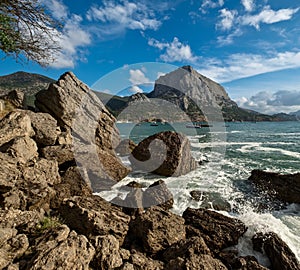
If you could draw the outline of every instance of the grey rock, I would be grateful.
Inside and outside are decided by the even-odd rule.
[[[158,133],[147,138],[140,142],[137,147],[133,150],[132,154],[129,158],[133,167],[133,168],[165,176],[177,176],[185,174],[197,168],[197,163],[191,154],[189,140],[185,136],[172,131],[167,131],[165,132]]]
[[[130,170],[124,166],[116,155],[114,151],[119,142],[119,133],[114,124],[115,119],[108,111],[103,104],[91,90],[87,86],[77,79],[73,73],[67,72],[61,76],[57,82],[50,85],[48,90],[40,91],[36,96],[36,106],[43,112],[51,114],[57,121],[62,130],[72,133],[76,161],[83,167],[89,167],[91,160],[97,160],[98,174],[93,175],[99,179],[106,178],[118,181],[125,177]],[[90,159],[80,156],[83,151],[90,153]]]

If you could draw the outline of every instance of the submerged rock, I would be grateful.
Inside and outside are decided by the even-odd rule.
[[[171,131],[166,131],[151,136],[145,139],[133,150],[132,154],[129,158],[134,168],[139,170],[143,170],[147,172],[152,172],[159,175],[168,176],[177,176],[185,174],[197,168],[197,161],[191,156],[190,145],[188,138],[178,133]]]
[[[213,209],[219,211],[225,211],[230,212],[231,210],[231,205],[226,200],[222,198],[220,194],[215,192],[205,192],[197,190],[194,190],[190,192],[190,194],[193,199],[197,201],[202,201],[201,206],[199,207],[207,209]]]
[[[276,234],[271,232],[265,234],[261,233],[256,234],[252,239],[253,245],[254,250],[265,253],[268,257],[274,270],[296,270],[300,269],[300,265],[295,255],[283,240]]]
[[[262,190],[267,192],[270,196],[281,201],[289,203],[300,203],[300,173],[294,174],[288,174],[284,175],[276,173],[260,171],[261,170],[253,170],[249,179],[251,181],[256,185]]]

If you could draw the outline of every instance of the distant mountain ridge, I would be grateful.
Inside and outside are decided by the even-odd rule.
[[[149,93],[139,93],[125,97],[121,97],[95,91],[96,94],[113,114],[120,120],[129,120],[138,121],[153,117],[158,119],[160,114],[159,107],[163,108],[165,118],[171,113],[174,121],[184,121],[187,119],[179,114],[174,113],[174,108],[167,108],[169,104],[174,104],[193,121],[206,121],[205,115],[201,110],[201,106],[206,106],[211,108],[214,114],[214,108],[220,108],[225,121],[291,121],[299,119],[299,112],[288,114],[279,113],[272,116],[241,108],[230,98],[224,88],[219,84],[195,71],[191,66],[184,66],[165,75],[157,79],[153,90]],[[47,89],[50,84],[56,81],[43,75],[21,72],[17,72],[9,75],[0,76],[0,97],[15,89],[21,90],[27,96],[27,105],[34,106],[34,95],[41,90]],[[161,104],[151,105],[151,99],[161,100]],[[198,99],[201,105],[200,107],[193,102]],[[140,103],[140,113],[138,112],[139,108],[135,105]]]

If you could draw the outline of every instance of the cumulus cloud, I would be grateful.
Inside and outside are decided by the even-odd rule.
[[[58,33],[56,40],[58,44],[59,44],[61,48],[61,52],[55,55],[56,60],[50,64],[51,67],[58,68],[73,68],[76,64],[77,61],[85,61],[84,52],[80,49],[86,46],[91,44],[91,35],[87,31],[83,29],[81,25],[82,17],[77,15],[73,15],[68,19],[67,19],[64,27],[61,33]]]
[[[150,39],[148,40],[148,44],[153,47],[157,48],[161,51],[164,51],[164,53],[160,55],[160,59],[166,62],[179,62],[184,61],[195,62],[197,59],[197,57],[193,55],[192,51],[189,45],[187,45],[179,41],[178,37],[174,37],[173,41],[171,43],[165,42],[158,42],[160,41],[154,39]]]
[[[220,20],[217,24],[216,27],[221,29],[222,30],[229,30],[233,27],[235,20],[236,17],[238,13],[236,10],[229,10],[225,8],[223,9],[219,10],[220,14],[219,16]]]
[[[89,9],[86,16],[89,21],[98,21],[105,24],[109,25],[110,24],[114,26],[109,30],[116,29],[121,29],[142,30],[151,29],[156,30],[161,26],[161,22],[155,18],[155,13],[142,3],[136,2],[136,3],[125,1],[120,2],[122,3],[117,3],[114,1],[103,1],[103,6],[94,6]]]
[[[203,14],[207,13],[207,9],[212,9],[222,7],[224,4],[224,0],[215,0],[217,1],[209,0],[203,0],[200,8],[199,9]]]
[[[229,57],[222,60],[214,61],[214,59],[204,59],[205,66],[200,66],[197,68],[199,72],[219,82],[226,82],[248,77],[269,72],[277,71],[286,69],[291,68],[295,68],[300,67],[300,52],[295,52],[288,51],[284,52],[279,52],[275,54],[269,55],[245,54],[233,54]]]
[[[272,10],[270,6],[266,6],[261,12],[255,15],[247,15],[240,17],[240,20],[241,24],[246,25],[254,26],[256,29],[260,29],[260,23],[271,24],[283,21],[290,20],[294,14],[298,12],[300,8],[292,9],[291,8],[276,10],[278,11]]]
[[[278,91],[274,93],[269,92],[265,91],[261,91],[249,98],[243,97],[236,100],[237,104],[241,107],[261,112],[261,113],[272,114],[283,112],[287,113],[299,110],[300,108],[300,91]]]
[[[241,2],[247,12],[250,12],[254,10],[255,9],[255,5],[254,0],[241,0]]]
[[[134,85],[146,84],[150,82],[150,79],[146,77],[145,73],[144,75],[145,70],[138,69],[134,70],[135,69],[131,69],[129,70],[129,74],[130,76],[129,81]]]

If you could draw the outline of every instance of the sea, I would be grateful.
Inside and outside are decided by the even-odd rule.
[[[172,130],[185,134],[189,139],[193,156],[198,160],[204,161],[196,170],[182,176],[165,178],[152,174],[140,172],[134,172],[118,183],[113,191],[98,194],[108,200],[116,196],[118,187],[133,181],[148,185],[160,179],[164,180],[174,197],[174,205],[172,212],[181,215],[187,207],[200,208],[203,201],[198,202],[192,199],[190,192],[196,190],[217,194],[225,200],[230,203],[232,209],[230,213],[221,211],[222,214],[237,218],[244,222],[248,229],[244,236],[240,239],[237,247],[241,255],[254,255],[260,263],[268,267],[269,263],[267,256],[252,250],[251,237],[257,232],[267,232],[272,231],[278,234],[288,245],[300,261],[300,204],[283,205],[269,200],[266,194],[255,189],[248,179],[254,169],[287,174],[300,172],[300,122],[294,122],[245,122],[211,123],[209,127],[195,128],[191,127],[189,123],[158,123],[154,125],[150,123],[117,123],[122,139],[131,138],[136,144],[150,135],[163,131]],[[129,165],[129,161],[126,157],[122,160]]]

